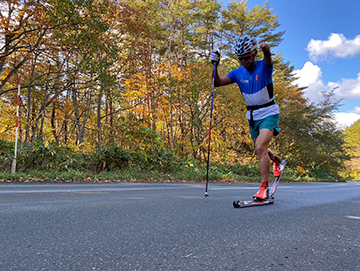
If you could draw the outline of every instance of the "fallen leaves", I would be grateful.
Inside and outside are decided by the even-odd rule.
[[[187,258],[193,255],[193,253],[189,254],[185,256],[182,256],[182,259]]]
[[[321,254],[325,252],[323,251],[315,251],[313,248],[312,251],[314,254]]]

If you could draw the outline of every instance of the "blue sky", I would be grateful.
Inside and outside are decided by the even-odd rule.
[[[269,7],[274,9],[272,14],[278,14],[278,20],[281,25],[277,30],[285,32],[283,41],[278,48],[273,48],[274,53],[281,53],[285,62],[289,61],[294,67],[296,75],[300,78],[297,82],[299,86],[308,86],[305,95],[311,101],[319,101],[322,97],[320,92],[335,89],[335,97],[342,100],[342,105],[335,114],[336,119],[343,128],[352,124],[360,118],[360,21],[359,16],[360,0],[268,0]],[[258,5],[262,6],[266,0],[248,0],[248,8],[250,9]],[[232,0],[222,0],[223,6]]]

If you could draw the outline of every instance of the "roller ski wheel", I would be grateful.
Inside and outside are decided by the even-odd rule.
[[[269,190],[269,198],[264,200],[257,198],[252,199],[254,200],[246,201],[234,201],[233,204],[234,208],[239,208],[257,206],[273,204],[274,202],[274,196],[276,189],[278,185],[283,172],[286,164],[286,160],[283,159],[280,164],[280,175],[275,177],[273,184]]]

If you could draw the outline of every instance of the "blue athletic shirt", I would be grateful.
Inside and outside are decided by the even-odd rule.
[[[257,60],[255,68],[251,72],[242,66],[236,69],[235,69],[226,75],[233,83],[237,83],[248,106],[261,105],[266,104],[270,102],[275,99],[273,87],[272,73],[273,69],[273,64],[270,69],[266,64],[264,60]],[[269,116],[279,114],[279,106],[276,104],[255,110],[253,110],[253,120],[259,120]],[[250,111],[248,111],[246,117],[250,120]]]

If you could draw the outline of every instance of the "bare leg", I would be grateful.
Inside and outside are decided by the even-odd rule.
[[[268,148],[268,154],[271,161],[276,162],[277,161],[278,162],[275,158],[275,156],[272,150]]]
[[[268,148],[271,140],[273,136],[273,131],[272,131],[268,129],[262,129],[257,139],[254,140],[257,156],[258,154],[259,160],[259,164],[262,181],[268,182],[269,181],[270,169],[270,159],[273,160],[275,156],[274,155],[272,151]]]

